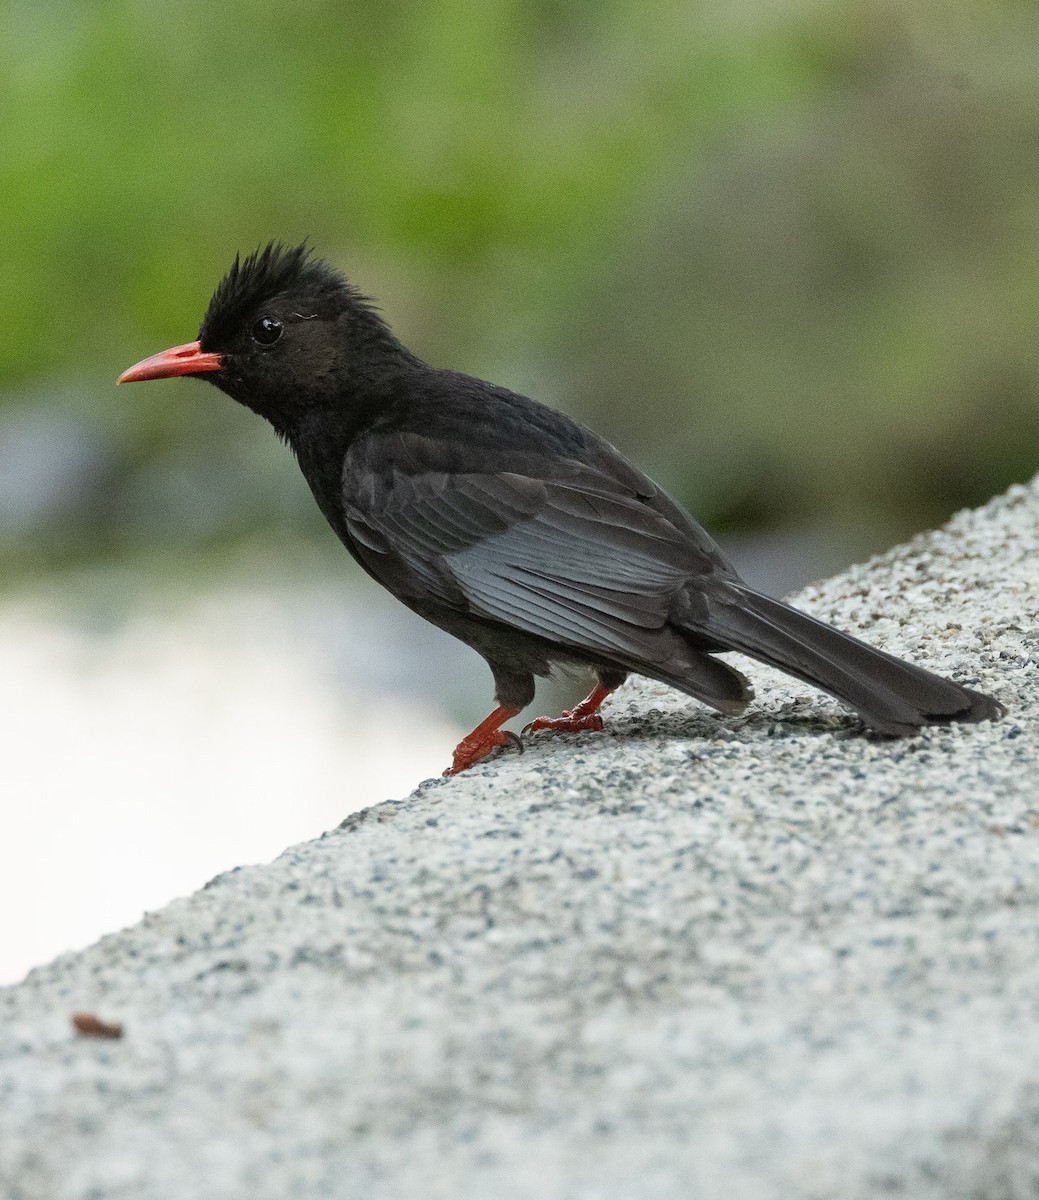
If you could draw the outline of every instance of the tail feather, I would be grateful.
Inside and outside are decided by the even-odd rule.
[[[696,639],[705,638],[725,649],[736,650],[780,669],[839,698],[855,709],[870,728],[891,735],[907,735],[924,724],[995,719],[1002,715],[1002,706],[990,698],[872,647],[788,605],[739,584],[730,584],[724,595],[710,597],[707,625],[683,629]]]

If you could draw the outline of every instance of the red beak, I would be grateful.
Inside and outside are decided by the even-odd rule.
[[[117,380],[118,384],[198,374],[220,370],[222,364],[220,355],[215,353],[202,353],[200,346],[198,341],[171,348],[150,357],[129,368]]]

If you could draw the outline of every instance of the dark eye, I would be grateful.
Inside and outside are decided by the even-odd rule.
[[[281,337],[283,330],[283,325],[281,321],[275,318],[263,317],[256,322],[251,331],[251,336],[254,341],[265,346],[272,345]]]

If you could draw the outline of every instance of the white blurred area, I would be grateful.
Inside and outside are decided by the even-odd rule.
[[[180,607],[148,603],[101,631],[32,598],[8,597],[0,607],[0,719],[3,747],[0,858],[0,984],[66,950],[80,948],[237,865],[270,859],[294,842],[316,837],[362,806],[402,795],[446,766],[462,729],[444,719],[439,708],[365,684],[366,660],[384,661],[387,647],[355,645],[347,685],[328,660],[328,612],[316,623],[299,607],[286,619],[282,596],[225,590]]]

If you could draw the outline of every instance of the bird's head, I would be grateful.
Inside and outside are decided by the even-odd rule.
[[[197,341],[166,350],[134,365],[118,378],[121,383],[195,375],[202,377],[269,420],[282,432],[289,432],[299,416],[318,407],[333,406],[360,389],[387,358],[406,354],[370,302],[329,265],[312,257],[305,244],[291,249],[272,243],[243,259],[237,258],[214,292],[201,325]]]

